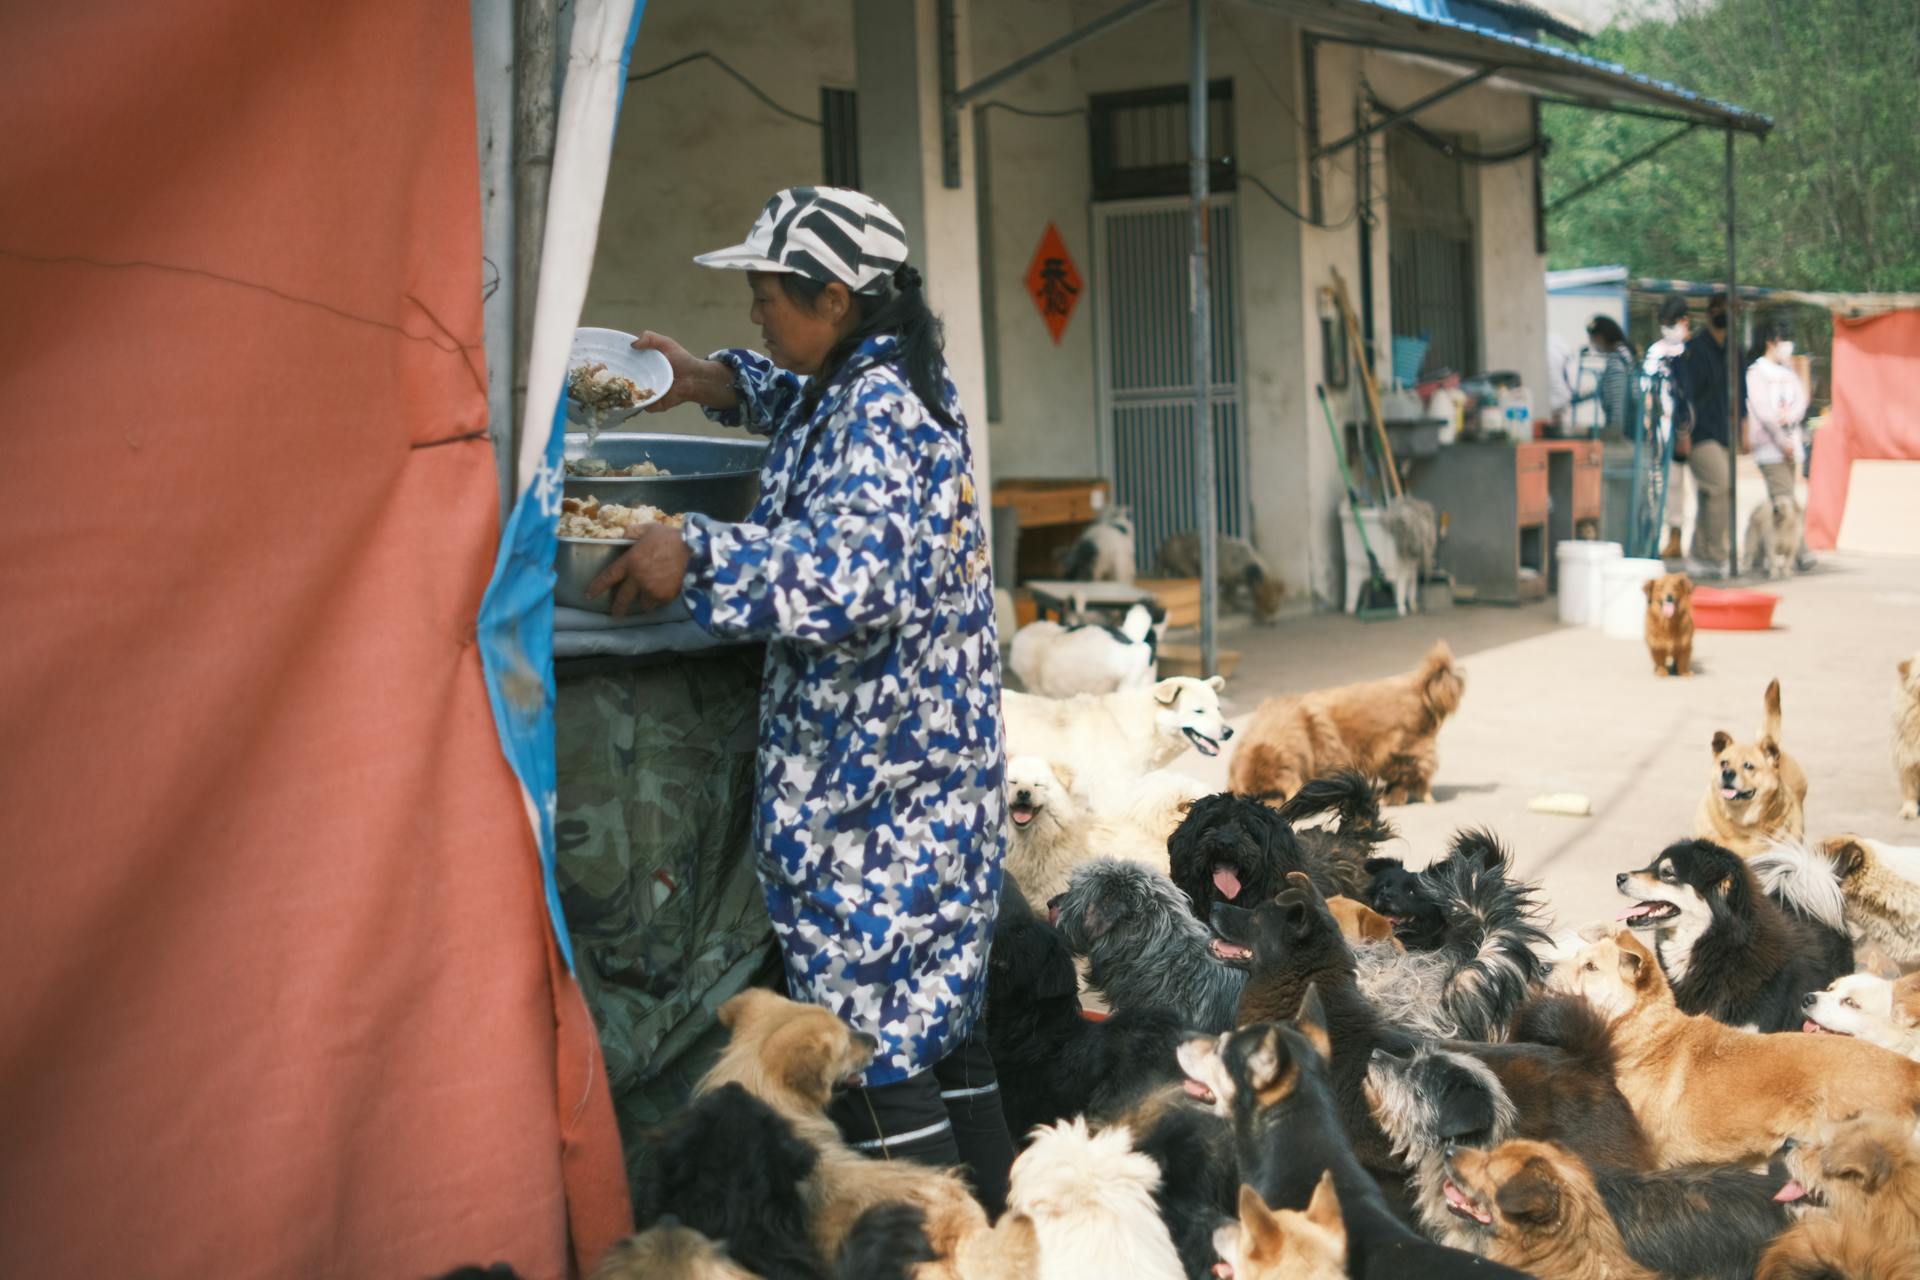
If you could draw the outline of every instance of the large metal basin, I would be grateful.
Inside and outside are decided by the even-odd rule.
[[[598,457],[619,468],[648,460],[672,474],[662,477],[565,477],[565,496],[585,499],[590,497],[627,506],[650,505],[670,514],[697,512],[726,522],[746,518],[760,495],[759,475],[768,445],[763,441],[640,433],[602,432],[591,446],[585,433],[568,433],[564,445],[566,459]]]
[[[628,541],[561,537],[558,541],[556,560],[555,602],[562,606],[603,614],[611,612],[612,592],[594,600],[586,597],[586,588],[602,569],[626,552],[632,544]],[[677,601],[643,617],[658,622],[674,621],[689,616],[683,604]]]

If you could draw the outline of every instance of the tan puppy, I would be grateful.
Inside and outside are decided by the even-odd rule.
[[[1512,1139],[1489,1151],[1470,1147],[1454,1148],[1447,1157],[1445,1194],[1452,1213],[1487,1237],[1483,1256],[1546,1280],[1660,1280],[1656,1273],[1633,1261],[1586,1164],[1553,1144]]]
[[[1337,895],[1326,900],[1328,907],[1345,938],[1352,943],[1385,943],[1401,954],[1405,954],[1405,946],[1395,935],[1392,921],[1361,902],[1343,895]]]
[[[1899,679],[1894,700],[1893,759],[1901,797],[1900,817],[1909,820],[1920,818],[1920,654],[1903,660],[1897,667]]]
[[[1693,584],[1687,574],[1669,573],[1646,582],[1643,588],[1648,600],[1644,632],[1656,676],[1689,676],[1692,645],[1695,627],[1691,605]]]
[[[1118,857],[1145,863],[1164,875],[1170,871],[1166,841],[1123,819],[1098,817],[1085,809],[1073,792],[1074,774],[1067,765],[1050,763],[1036,756],[1011,758],[1005,769],[1010,829],[1006,867],[1029,902],[1040,908],[1065,890],[1074,867],[1095,857]]]
[[[1863,1113],[1886,1113],[1911,1121],[1920,1101],[1920,1065],[1878,1046],[1850,1038],[1792,1033],[1759,1034],[1680,1012],[1655,956],[1628,931],[1622,930],[1582,951],[1552,974],[1551,986],[1583,996],[1610,1021],[1616,1056],[1616,1082],[1645,1129],[1661,1165],[1766,1160],[1787,1138],[1813,1131],[1825,1123]]]
[[[1253,1188],[1242,1184],[1239,1193],[1237,1221],[1222,1226],[1214,1236],[1215,1249],[1224,1262],[1214,1272],[1225,1280],[1345,1280],[1347,1245],[1345,1227],[1330,1169],[1322,1174],[1305,1212],[1270,1208]]]
[[[797,1134],[816,1148],[821,1159],[805,1190],[813,1208],[813,1234],[820,1251],[833,1257],[862,1211],[876,1204],[903,1200],[923,1208],[929,1242],[942,1258],[951,1258],[956,1244],[968,1234],[988,1229],[985,1213],[964,1184],[950,1172],[905,1162],[869,1159],[846,1146],[824,1111],[836,1084],[864,1071],[876,1048],[871,1038],[852,1030],[826,1009],[792,1001],[769,991],[751,988],[727,1001],[719,1010],[719,1021],[731,1031],[726,1050],[698,1087],[703,1091],[736,1081],[793,1124]],[[952,1274],[925,1266],[920,1275]]]
[[[1760,739],[1750,744],[1739,744],[1724,730],[1716,732],[1712,740],[1714,763],[1709,786],[1696,815],[1693,834],[1749,857],[1767,852],[1772,841],[1798,841],[1804,833],[1804,804],[1808,790],[1807,778],[1796,760],[1780,746],[1781,701],[1779,680],[1769,683],[1764,696],[1765,721]]]
[[[1857,930],[1865,942],[1880,949],[1902,971],[1920,967],[1920,849],[1898,847],[1855,835],[1840,835],[1820,842],[1819,848],[1833,864],[1845,901],[1847,923]]]
[[[1436,643],[1413,673],[1265,701],[1255,713],[1230,764],[1230,788],[1237,794],[1276,802],[1291,797],[1308,780],[1350,767],[1385,782],[1385,804],[1432,801],[1431,782],[1437,767],[1436,736],[1443,722],[1459,707],[1466,679],[1445,642]]]
[[[1791,1179],[1776,1198],[1815,1206],[1766,1253],[1758,1273],[1762,1277],[1861,1276],[1870,1277],[1920,1275],[1920,1143],[1913,1138],[1909,1122],[1874,1116],[1839,1124],[1819,1137],[1796,1146],[1784,1161]],[[1905,1272],[1892,1264],[1904,1259]]]

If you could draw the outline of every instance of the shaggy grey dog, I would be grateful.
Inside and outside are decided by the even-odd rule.
[[[1076,866],[1066,891],[1055,899],[1059,929],[1072,952],[1089,960],[1088,982],[1114,1010],[1158,1007],[1179,1010],[1193,1028],[1217,1033],[1234,1027],[1247,972],[1224,963],[1214,950],[1212,930],[1193,916],[1188,897],[1165,876],[1137,862],[1103,857]],[[1386,1021],[1422,1035],[1443,1038],[1459,1036],[1460,1028],[1435,997],[1449,966],[1444,955],[1400,952],[1386,943],[1351,944],[1358,984]]]
[[[1445,1194],[1444,1152],[1450,1144],[1490,1148],[1513,1137],[1518,1111],[1490,1067],[1473,1056],[1422,1043],[1407,1056],[1395,1056],[1380,1048],[1373,1051],[1366,1078],[1366,1092],[1375,1119],[1392,1145],[1393,1153],[1410,1171],[1409,1190],[1421,1226],[1433,1241],[1475,1253],[1482,1252],[1481,1233],[1466,1226],[1449,1210]]]

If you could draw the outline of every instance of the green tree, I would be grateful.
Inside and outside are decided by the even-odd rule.
[[[1740,136],[1737,161],[1738,244],[1742,279],[1777,287],[1845,291],[1920,291],[1920,4],[1912,0],[1676,0],[1667,16],[1611,27],[1580,50],[1773,117],[1775,128],[1763,142]],[[1550,261],[1555,268],[1619,262],[1638,275],[1717,280],[1725,273],[1723,135],[1702,128],[1604,187],[1549,215]],[[1677,127],[1661,122],[1549,106],[1544,126],[1554,145],[1545,165],[1548,202]]]

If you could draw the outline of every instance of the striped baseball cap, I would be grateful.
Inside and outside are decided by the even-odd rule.
[[[881,203],[858,191],[831,187],[791,187],[776,193],[767,203],[742,244],[697,256],[694,262],[712,268],[800,274],[823,284],[838,282],[857,293],[878,291],[907,260],[907,241],[898,219]]]

